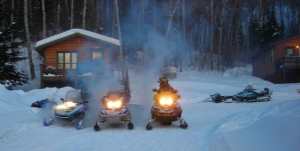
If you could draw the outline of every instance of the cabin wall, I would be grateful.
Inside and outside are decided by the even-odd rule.
[[[296,49],[297,44],[298,45],[300,46],[300,37],[295,37],[297,38],[292,38],[288,40],[281,42],[280,42],[276,45],[275,46],[275,51],[274,55],[276,60],[281,59],[281,58],[286,56],[286,48],[294,48],[294,54],[298,55],[299,57],[300,55],[300,49]]]
[[[78,52],[78,60],[79,62],[85,60],[92,59],[92,53],[90,50],[94,48],[99,48],[100,51],[103,52],[103,58],[105,62],[110,63],[111,59],[110,60],[111,53],[112,51],[116,51],[117,47],[115,46],[109,46],[108,44],[102,43],[101,42],[89,39],[79,36],[77,36],[54,44],[43,49],[42,52],[44,59],[44,64],[48,66],[58,67],[57,66],[57,53],[60,52],[65,52],[74,51]]]
[[[271,81],[275,83],[292,82],[300,81],[300,78],[298,78],[300,71],[299,69],[289,70],[284,70],[280,68],[280,62],[282,58],[286,57],[286,48],[293,48],[294,52],[293,50],[294,55],[299,56],[300,58],[300,49],[295,47],[300,44],[300,37],[294,37],[283,41],[278,42],[273,46],[273,50],[272,50],[256,59],[254,63],[253,64],[253,75]]]

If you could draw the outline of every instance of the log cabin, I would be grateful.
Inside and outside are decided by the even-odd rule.
[[[78,72],[79,66],[88,62],[91,63],[99,62],[103,62],[107,64],[110,64],[118,58],[119,50],[120,43],[118,39],[113,38],[103,35],[82,29],[71,29],[66,31],[49,37],[41,40],[36,43],[35,48],[39,52],[43,59],[40,70],[41,82],[41,87],[61,87],[63,86],[72,85],[72,81],[76,81],[76,77],[78,77],[78,74],[84,71]],[[98,66],[88,64],[89,68],[101,68]]]
[[[263,79],[268,80],[274,83],[291,83],[300,82],[300,34],[299,36],[295,36],[291,37],[272,43],[270,47],[265,51],[263,53],[259,53],[254,59],[253,66],[253,73],[254,75]]]

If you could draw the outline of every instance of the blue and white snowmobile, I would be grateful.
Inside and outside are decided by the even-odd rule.
[[[127,93],[121,90],[116,90],[118,91],[110,91],[101,99],[100,103],[102,108],[98,115],[98,118],[95,125],[94,124],[94,129],[95,131],[99,131],[106,123],[110,124],[113,123],[117,123],[126,124],[128,129],[130,129],[130,130],[134,128],[134,125],[131,120],[131,115],[128,107],[129,103],[130,95]]]
[[[81,95],[76,97],[75,97],[71,95],[66,95],[68,96],[64,99],[61,99],[61,102],[55,104],[52,109],[54,113],[51,117],[45,118],[43,122],[44,126],[49,126],[53,124],[53,123],[57,121],[69,123],[74,124],[76,129],[82,129],[83,127],[83,123],[86,111],[87,111],[87,103],[89,102],[81,100]],[[77,92],[74,93],[78,93],[78,90]]]
[[[222,96],[221,94],[217,93],[210,96],[212,102],[218,103],[225,102],[230,102],[230,100],[236,102],[243,102],[247,103],[252,102],[263,102],[270,101],[271,99],[272,92],[267,88],[265,88],[261,91],[258,91],[255,89],[250,85],[248,85],[244,90],[232,96]]]

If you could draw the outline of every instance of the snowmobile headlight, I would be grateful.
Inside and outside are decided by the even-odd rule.
[[[116,109],[120,109],[122,107],[123,103],[122,99],[118,99],[116,100],[107,100],[106,103],[106,107],[109,109],[115,110]]]
[[[161,106],[172,106],[175,102],[176,101],[172,98],[174,97],[168,96],[162,96],[161,98],[160,96],[159,103]]]
[[[65,102],[61,104],[59,104],[55,106],[55,110],[68,110],[73,108],[76,107],[77,103],[70,101],[66,101],[68,102]]]

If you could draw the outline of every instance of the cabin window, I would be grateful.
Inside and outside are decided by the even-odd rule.
[[[287,48],[286,51],[286,56],[289,57],[294,55],[293,50],[292,48]]]
[[[72,70],[70,69],[75,70],[77,68],[78,56],[77,52],[58,52],[58,69],[59,69]]]
[[[92,59],[95,60],[103,58],[102,57],[102,53],[99,51],[93,51],[92,54]]]

